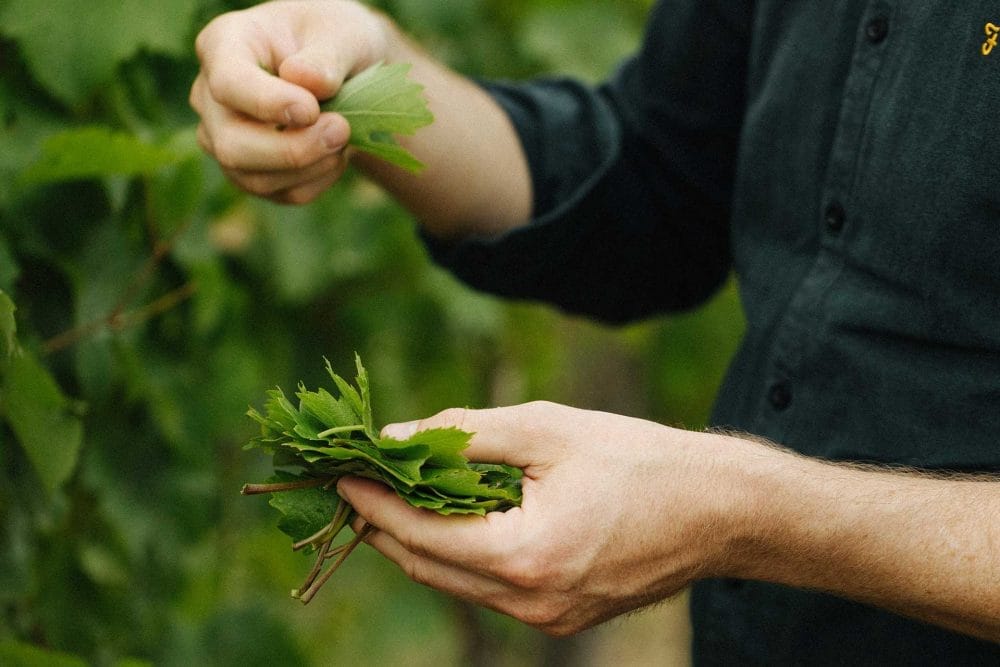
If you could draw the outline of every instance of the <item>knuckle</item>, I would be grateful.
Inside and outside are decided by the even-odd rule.
[[[196,37],[194,45],[196,55],[203,62],[211,56],[216,44],[224,44],[226,33],[236,28],[239,21],[240,11],[220,14],[211,19],[201,30]]]
[[[284,199],[288,204],[297,205],[302,205],[307,204],[315,200],[319,193],[314,188],[308,187],[300,187],[288,190],[285,194]]]
[[[227,84],[226,78],[218,71],[206,68],[202,71],[204,94],[208,97],[217,100],[222,97],[221,93],[226,90]]]
[[[281,151],[283,163],[289,168],[294,169],[303,169],[311,165],[314,160],[311,147],[306,143],[299,141],[287,141],[283,143]]]
[[[429,551],[420,539],[420,533],[412,528],[412,524],[406,524],[393,532],[393,538],[403,549],[407,553],[413,557],[413,560],[421,560],[427,557]]]
[[[221,17],[217,17],[208,23],[196,36],[194,46],[195,52],[200,61],[204,61],[209,50],[213,32],[217,27]]]
[[[403,572],[408,578],[417,583],[424,585],[429,583],[426,573],[426,568],[422,566],[422,561],[420,558],[412,557],[404,561],[402,565]]]
[[[532,408],[531,409],[543,414],[548,414],[555,410],[561,410],[566,407],[561,404],[546,400],[535,400],[528,405]]]
[[[573,634],[573,626],[565,620],[570,610],[567,604],[561,601],[548,598],[524,606],[515,613],[515,617],[520,621],[551,636],[558,637],[563,637]]]
[[[272,196],[278,192],[280,188],[269,178],[265,176],[244,174],[231,176],[232,179],[240,185],[240,187],[251,194],[264,197]]]
[[[422,420],[419,425],[421,429],[444,425],[454,426],[461,429],[465,421],[468,410],[465,408],[448,408],[428,419]]]
[[[567,623],[560,619],[555,622],[536,627],[550,637],[558,639],[571,636],[584,629],[573,624]]]
[[[284,110],[285,101],[280,98],[273,98],[269,95],[265,95],[255,94],[247,100],[246,90],[245,92],[237,97],[242,99],[244,104],[249,105],[249,115],[256,120],[269,123],[280,124],[288,122]]]
[[[535,400],[524,405],[525,415],[530,422],[534,424],[544,424],[550,422],[553,411],[561,407],[557,404],[549,401],[541,400]]]
[[[558,570],[549,559],[535,555],[518,554],[509,557],[498,567],[498,573],[500,577],[519,589],[536,592],[551,587],[560,574]]]
[[[196,131],[196,139],[199,146],[205,153],[212,154],[213,148],[211,140],[204,124],[199,124]]]
[[[228,142],[213,142],[210,151],[213,156],[223,169],[230,171],[237,171],[242,167],[240,151],[235,150]]]
[[[194,110],[200,114],[201,112],[201,101],[202,87],[204,84],[204,80],[203,75],[199,74],[195,79],[189,91],[188,100],[189,106]]]

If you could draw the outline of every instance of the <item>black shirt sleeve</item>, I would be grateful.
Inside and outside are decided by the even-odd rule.
[[[543,79],[524,84],[490,83],[485,86],[513,120],[531,169],[534,197],[532,222],[498,237],[465,239],[447,243],[427,238],[432,256],[472,286],[501,295],[549,302],[567,311],[618,322],[698,305],[724,281],[730,266],[728,223],[743,100],[749,16],[748,2],[660,2],[651,13],[643,46],[607,83],[593,88],[568,79]]]

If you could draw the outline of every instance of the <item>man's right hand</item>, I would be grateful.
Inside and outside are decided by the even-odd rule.
[[[415,45],[386,17],[352,0],[274,1],[217,17],[205,27],[195,43],[202,67],[190,94],[191,105],[202,116],[198,134],[202,147],[219,162],[229,179],[250,193],[284,203],[306,203],[316,198],[340,178],[348,163],[344,148],[351,132],[346,119],[334,113],[320,113],[319,101],[333,97],[347,78],[378,62],[411,64],[410,77],[422,85],[435,121],[412,136],[399,137],[400,143],[427,167],[419,176],[360,152],[353,158],[359,167],[407,208],[431,235],[446,237],[498,233],[526,222],[531,215],[532,189],[527,162],[514,129],[505,112],[481,87],[445,67]]]
[[[195,45],[202,66],[190,93],[191,106],[202,116],[197,135],[202,148],[219,162],[227,176],[245,191],[283,203],[306,203],[316,198],[340,177],[348,164],[344,150],[351,131],[346,121],[338,114],[320,111],[319,101],[335,96],[346,77],[386,58],[388,38],[385,20],[358,2],[339,0],[323,1],[272,2],[217,17],[201,31]]]

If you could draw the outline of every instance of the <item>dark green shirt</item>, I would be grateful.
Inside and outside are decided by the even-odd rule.
[[[642,50],[597,90],[564,79],[489,86],[515,122],[529,159],[535,188],[535,218],[530,226],[501,237],[430,246],[436,258],[475,286],[507,296],[545,300],[573,312],[617,322],[697,306],[735,270],[749,329],[718,399],[713,422],[758,434],[813,456],[966,471],[1000,471],[1000,49],[991,38],[1000,24],[1000,3],[906,2],[847,0],[671,0],[655,6]],[[831,596],[754,582],[714,581],[696,584],[692,605],[695,659],[702,664],[1000,664],[1000,648]]]

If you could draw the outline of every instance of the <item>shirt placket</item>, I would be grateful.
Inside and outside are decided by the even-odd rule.
[[[815,260],[790,300],[774,338],[767,386],[758,414],[757,432],[781,442],[786,439],[794,411],[794,404],[815,385],[800,372],[805,358],[821,344],[824,318],[822,302],[844,267],[844,252],[851,238],[857,238],[862,217],[857,204],[852,198],[853,185],[861,167],[861,149],[879,74],[887,54],[897,10],[886,0],[876,0],[867,4],[858,28],[851,65],[845,85],[838,122],[832,145],[818,209],[811,217],[818,226],[819,242]]]

